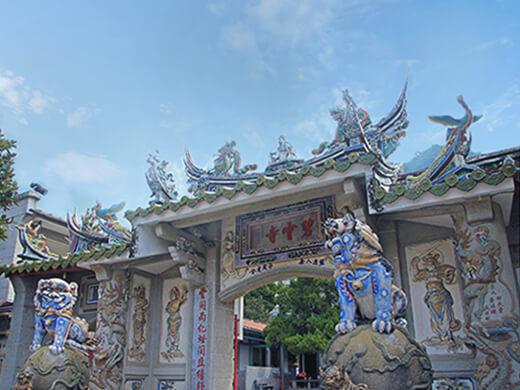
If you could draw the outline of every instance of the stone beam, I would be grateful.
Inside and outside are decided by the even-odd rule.
[[[192,264],[200,269],[204,269],[206,265],[206,260],[199,255],[185,252],[174,246],[169,246],[168,250],[172,259],[175,264],[183,265],[188,264]]]
[[[490,197],[486,195],[486,197],[475,199],[464,203],[463,206],[465,210],[466,215],[466,219],[469,224],[473,224],[479,222],[493,221],[494,216],[492,203]]]
[[[195,250],[200,254],[204,254],[206,250],[206,246],[203,240],[190,233],[176,228],[170,224],[165,222],[160,222],[155,227],[155,233],[158,238],[171,242],[176,242],[180,239],[189,240],[193,245]]]

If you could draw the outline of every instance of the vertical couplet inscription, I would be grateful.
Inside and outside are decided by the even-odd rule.
[[[208,313],[207,288],[204,287],[196,289],[194,293],[194,323],[192,349],[192,390],[206,390],[207,365],[208,337]]]

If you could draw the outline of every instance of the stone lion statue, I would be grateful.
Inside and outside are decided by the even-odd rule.
[[[35,327],[32,342],[30,349],[34,352],[40,349],[44,338],[46,334],[53,335],[53,341],[48,350],[55,355],[62,353],[66,343],[71,346],[85,351],[89,349],[89,344],[93,342],[93,337],[88,331],[88,324],[85,320],[72,315],[72,309],[77,300],[78,288],[77,284],[73,282],[68,283],[60,278],[40,279],[34,298],[35,314]]]
[[[330,218],[325,222],[324,226],[327,237],[326,247],[332,252],[336,269],[335,274],[336,286],[339,294],[340,320],[336,327],[337,333],[345,333],[353,331],[356,327],[358,321],[372,321],[372,326],[375,331],[382,333],[390,333],[396,323],[403,326],[407,324],[403,318],[407,304],[407,297],[401,289],[392,284],[393,278],[393,270],[389,261],[384,257],[381,245],[377,236],[368,225],[356,218],[349,211],[344,217],[335,219]]]

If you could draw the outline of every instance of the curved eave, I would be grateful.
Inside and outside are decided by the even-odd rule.
[[[503,193],[513,193],[515,176],[519,173],[513,162],[506,161],[493,172],[486,172],[480,169],[474,171],[467,177],[462,178],[452,174],[447,176],[443,181],[433,185],[430,180],[425,179],[414,187],[408,187],[404,184],[397,184],[388,189],[376,185],[374,192],[375,200],[371,202],[371,213],[388,213],[406,209],[410,210],[417,209],[442,203],[452,203],[468,197],[468,193],[472,196],[492,196]],[[376,210],[375,203],[381,206],[380,210]]]
[[[361,155],[352,154],[344,161],[327,160],[322,166],[316,167],[306,166],[296,173],[289,171],[283,171],[272,177],[261,175],[252,182],[240,182],[232,189],[219,188],[214,192],[205,192],[195,197],[191,198],[184,196],[177,202],[170,202],[163,205],[154,205],[144,209],[140,208],[126,213],[125,217],[134,224],[148,223],[161,218],[165,213],[174,214],[187,209],[199,209],[224,203],[236,203],[240,200],[246,200],[253,195],[268,193],[271,197],[274,192],[278,192],[289,187],[298,186],[305,183],[306,179],[317,179],[330,172],[339,173],[341,178],[369,173],[375,159],[374,155],[365,154]],[[361,167],[356,171],[355,166]]]
[[[25,261],[15,264],[0,266],[0,274],[4,274],[6,276],[17,274],[40,273],[48,273],[48,272],[65,270],[77,268],[83,268],[82,264],[92,261],[94,261],[105,258],[121,257],[124,256],[128,257],[129,247],[128,243],[123,245],[116,245],[106,248],[97,249],[92,251],[85,251],[67,256],[44,261]]]

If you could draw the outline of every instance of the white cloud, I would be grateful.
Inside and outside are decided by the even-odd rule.
[[[29,108],[33,113],[37,114],[41,114],[53,104],[55,100],[49,96],[45,96],[41,91],[37,90],[33,90],[31,93],[31,97],[29,98],[28,103]]]
[[[277,51],[296,46],[305,46],[317,48],[316,59],[324,65],[329,65],[334,53],[333,47],[328,45],[323,33],[334,14],[333,9],[338,2],[337,0],[257,0],[244,8],[237,21],[222,27],[220,36],[223,46],[242,53],[250,58],[256,67],[255,71],[271,74],[277,73],[272,64],[276,62],[278,58]]]
[[[511,108],[515,106],[520,106],[520,84],[514,82],[506,91],[489,104],[484,107],[482,114],[483,114],[482,123],[486,126],[487,130],[491,132],[511,121],[517,117],[516,113],[511,113]]]
[[[17,75],[10,71],[0,71],[0,104],[8,109],[16,115],[22,116],[27,113],[42,114],[55,103],[55,99],[46,95],[39,90],[31,88],[30,86],[26,84],[24,77]]]
[[[327,109],[322,109],[309,118],[300,121],[296,123],[288,129],[287,133],[295,136],[298,138],[302,138],[306,139],[316,146],[323,141],[330,141],[335,134],[336,126]]]
[[[47,174],[57,176],[63,180],[68,182],[87,183],[96,183],[108,181],[123,174],[123,172],[111,161],[103,157],[84,154],[71,151],[70,152],[62,153],[44,162],[44,169]]]
[[[225,45],[233,49],[240,51],[245,51],[254,52],[258,50],[258,47],[256,41],[256,35],[254,31],[250,29],[243,23],[239,22],[239,23],[224,27],[222,31],[222,39]]]
[[[70,128],[80,128],[84,126],[92,116],[93,113],[92,110],[86,107],[79,107],[67,115],[67,126]]]
[[[480,44],[475,47],[475,51],[483,51],[499,47],[511,47],[513,46],[513,42],[511,38],[507,37],[501,37],[501,38],[484,42]]]
[[[332,9],[335,4],[334,0],[259,0],[256,5],[247,10],[259,27],[268,33],[290,43],[297,43],[305,38],[321,32],[331,18],[332,14]]]
[[[173,112],[173,105],[170,103],[161,103],[159,106],[159,111],[163,114],[167,115],[171,115]]]
[[[221,16],[224,12],[226,7],[225,8],[225,4],[221,3],[209,3],[207,7],[209,11],[213,14],[217,16]]]

